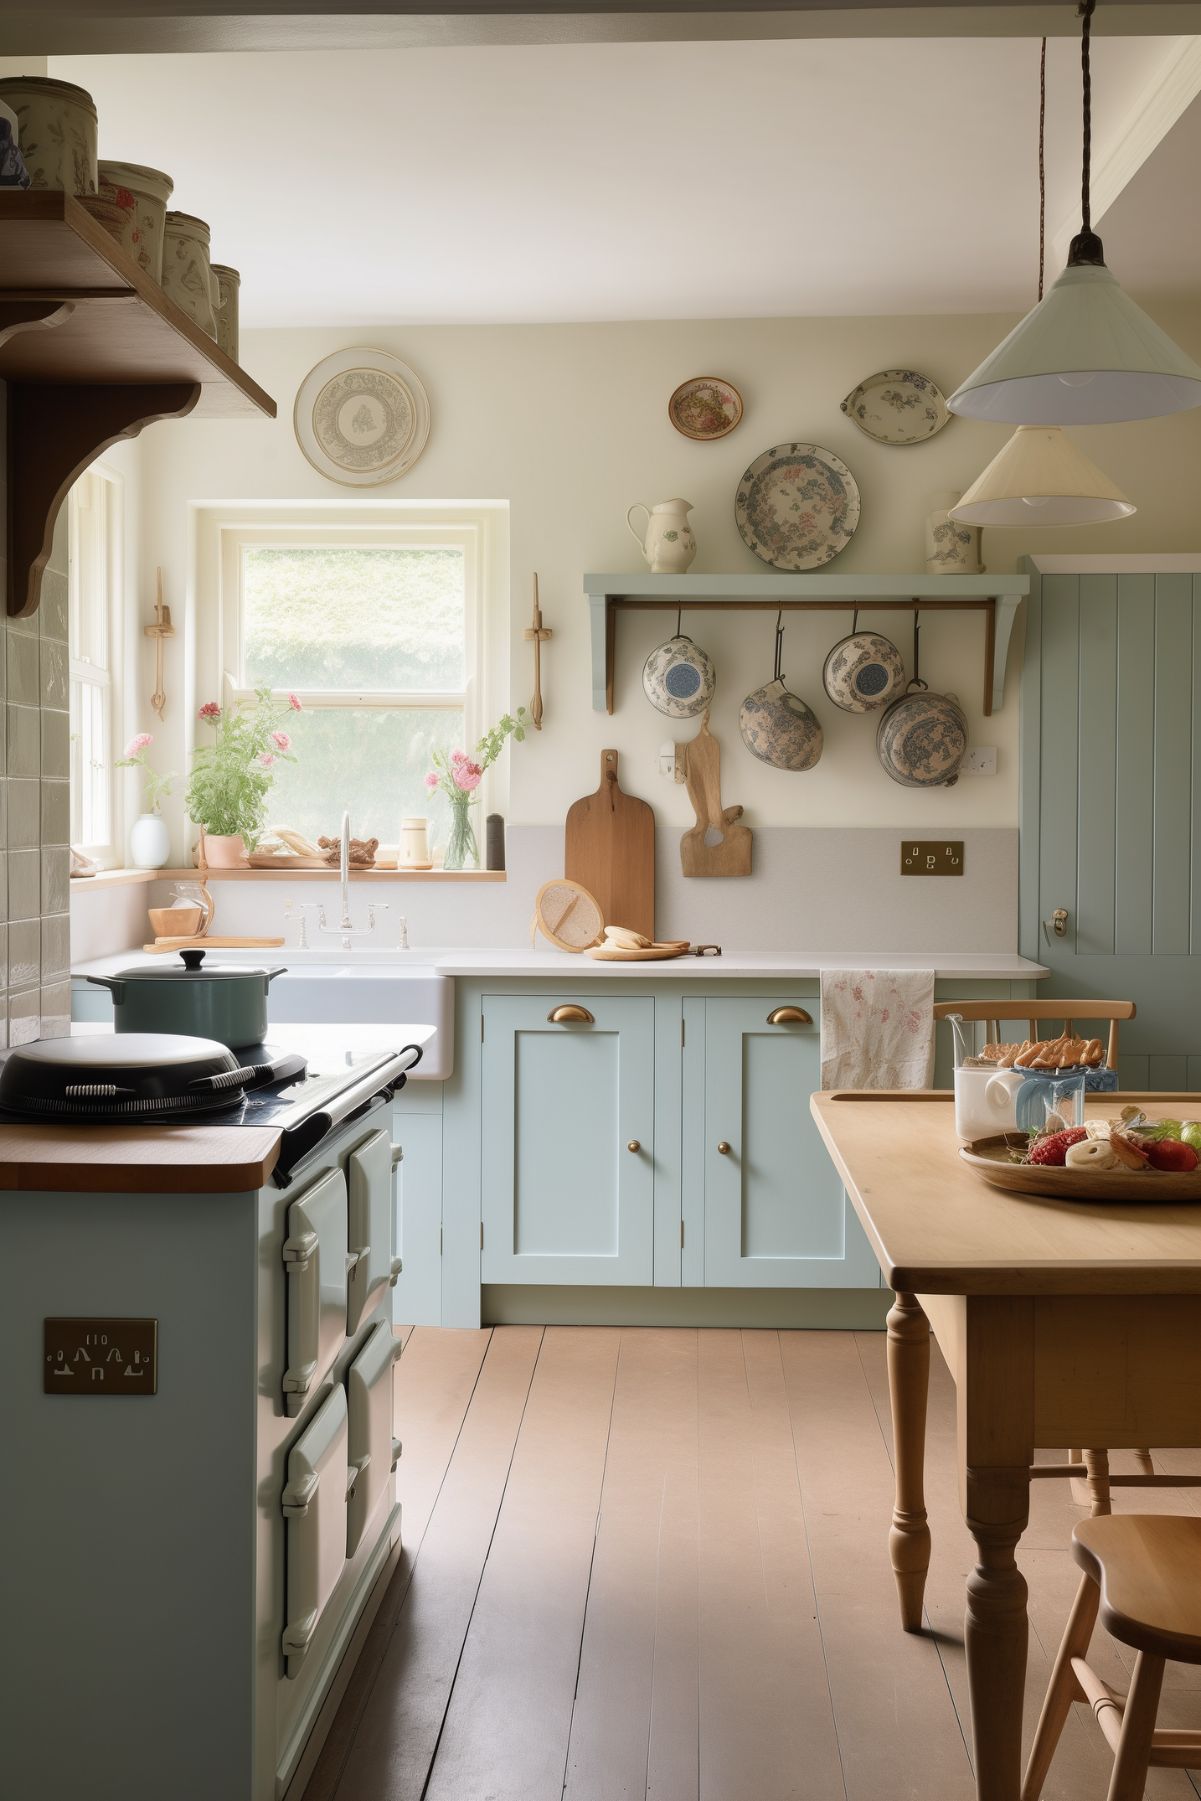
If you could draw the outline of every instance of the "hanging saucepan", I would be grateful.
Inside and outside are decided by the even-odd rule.
[[[858,609],[853,616],[852,633],[839,641],[827,655],[823,672],[823,685],[830,700],[841,709],[853,713],[864,713],[886,705],[903,692],[905,684],[904,666],[900,652],[892,641],[877,633],[857,631]]]
[[[931,693],[919,676],[919,630],[915,615],[914,638],[914,677],[903,695],[888,706],[877,728],[877,755],[887,775],[898,784],[914,789],[955,784],[967,747],[967,718],[955,695]]]
[[[647,698],[658,711],[674,718],[694,717],[704,712],[712,700],[716,682],[716,672],[711,658],[686,635],[681,633],[678,613],[676,634],[653,651],[647,659],[643,671],[643,687]]]
[[[739,716],[740,731],[747,748],[758,758],[771,766],[792,772],[804,772],[814,767],[821,757],[823,742],[822,727],[806,703],[788,690],[781,672],[783,630],[782,615],[778,615],[775,640],[774,676],[771,681],[748,695],[742,703]]]

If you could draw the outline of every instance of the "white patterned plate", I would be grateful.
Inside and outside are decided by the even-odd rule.
[[[907,446],[925,441],[942,429],[950,417],[945,398],[937,385],[930,378],[911,370],[886,370],[874,374],[858,385],[841,403],[841,409],[867,436],[884,445]]]
[[[861,507],[859,488],[848,467],[834,453],[810,443],[789,443],[770,448],[750,464],[738,486],[735,510],[737,527],[748,546],[762,560],[783,571],[800,572],[821,567],[843,550],[857,528]]]
[[[297,393],[294,411],[294,431],[304,455],[321,474],[348,487],[376,485],[395,480],[413,466],[425,447],[430,427],[430,409],[425,387],[412,369],[390,354],[374,349],[349,349],[325,358],[307,374]]]

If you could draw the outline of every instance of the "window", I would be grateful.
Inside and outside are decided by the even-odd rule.
[[[226,701],[246,700],[258,687],[299,696],[304,710],[287,721],[297,762],[278,764],[270,804],[270,824],[289,826],[311,839],[337,833],[344,808],[349,808],[354,834],[396,843],[402,815],[437,813],[425,784],[432,747],[452,748],[478,738],[476,662],[480,605],[481,524],[229,529],[222,533],[222,581],[226,599]]]
[[[122,498],[120,477],[94,467],[73,485],[68,501],[71,761],[71,842],[103,863],[114,863],[119,836],[113,761],[117,710],[117,639],[123,583],[122,556]]]

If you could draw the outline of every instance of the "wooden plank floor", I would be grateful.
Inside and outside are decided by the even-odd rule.
[[[926,1480],[934,1544],[925,1635],[901,1634],[886,1546],[893,1470],[882,1334],[515,1327],[476,1332],[413,1329],[396,1374],[404,1553],[305,1795],[316,1801],[973,1801],[962,1627],[964,1581],[974,1553],[955,1498],[953,1385],[934,1356]],[[1079,1512],[1061,1481],[1033,1485],[1031,1523],[1019,1556],[1030,1586],[1029,1732],[1078,1579],[1066,1545]],[[1101,1801],[1111,1765],[1097,1729],[1076,1709],[1047,1784],[1046,1801]],[[1201,1669],[1175,1667],[1164,1692],[1163,1725],[1201,1723]],[[1201,1490],[1115,1491],[1118,1510],[1201,1511]],[[1152,1771],[1147,1801],[1199,1801],[1201,1775]],[[1131,1655],[1098,1639],[1095,1660],[1107,1677],[1125,1687]],[[1201,1453],[1170,1453],[1161,1466],[1179,1474],[1201,1469]]]

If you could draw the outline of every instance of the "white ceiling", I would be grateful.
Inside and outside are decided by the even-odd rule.
[[[404,51],[52,58],[51,73],[87,86],[100,107],[102,155],[150,163],[175,175],[175,204],[212,221],[214,258],[241,268],[244,324],[543,321],[1019,310],[1032,299],[1037,270],[1037,41],[1012,38],[525,46]],[[1137,118],[1192,40],[1123,37],[1094,44],[1094,161],[1120,160]],[[1049,44],[1048,237],[1072,220],[1079,188],[1079,74],[1077,45],[1062,38]],[[1160,190],[1138,216],[1142,236],[1171,260],[1175,233]],[[1196,160],[1183,157],[1176,177],[1191,194]],[[1137,270],[1118,272],[1138,292]]]

